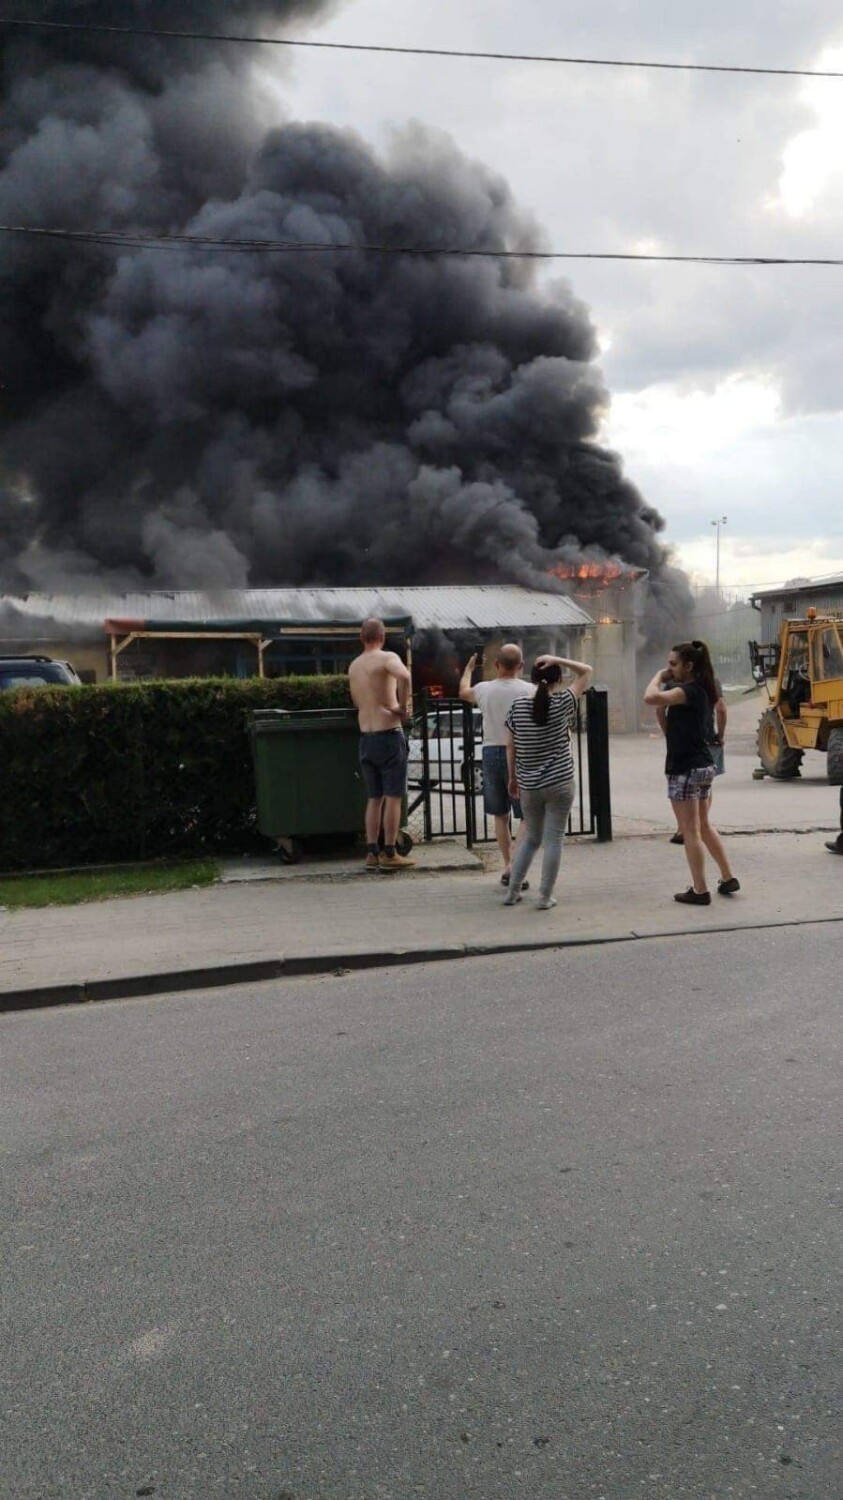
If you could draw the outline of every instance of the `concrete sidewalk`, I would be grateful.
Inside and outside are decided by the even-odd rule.
[[[311,866],[305,879],[236,880],[205,889],[60,908],[0,913],[0,1005],[6,1009],[173,991],[289,975],[535,948],[634,940],[666,935],[746,929],[748,942],[763,941],[764,927],[843,920],[843,861],[825,851],[821,834],[778,833],[734,838],[729,842],[735,868],[744,889],[732,900],[713,895],[711,908],[687,908],[674,903],[671,895],[689,883],[682,849],[668,845],[666,831],[660,838],[626,838],[607,845],[572,839],[567,845],[557,891],[559,906],[548,912],[537,912],[532,891],[516,908],[504,909],[498,873],[486,873],[480,860],[462,850],[452,852],[460,868],[341,879],[322,877]],[[440,846],[431,859],[449,860],[449,851]]]
[[[220,884],[208,889],[43,910],[0,911],[0,1008],[114,998],[346,968],[460,957],[475,953],[740,929],[756,935],[766,926],[843,919],[843,860],[828,854],[822,845],[838,831],[837,790],[828,786],[822,756],[806,756],[802,777],[789,782],[754,781],[754,735],[763,697],[756,693],[730,709],[726,775],[716,782],[714,819],[729,841],[733,863],[744,888],[732,901],[714,895],[711,908],[685,908],[674,903],[671,895],[689,884],[683,851],[667,843],[673,824],[664,794],[663,749],[659,733],[614,737],[611,746],[615,842],[607,845],[569,839],[557,891],[559,906],[547,913],[536,912],[531,894],[517,908],[504,910],[493,845],[480,855],[446,839],[413,849],[417,872],[366,877],[357,854],[286,867],[270,856],[224,860]]]

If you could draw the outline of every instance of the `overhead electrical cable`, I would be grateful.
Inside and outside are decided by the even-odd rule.
[[[843,71],[719,64],[693,63],[539,54],[524,54],[479,50],[359,43],[266,36],[246,36],[237,34],[109,25],[102,23],[65,22],[0,17],[0,26],[25,29],[79,32],[272,46],[317,50],[410,56],[552,64],[556,65],[784,77],[842,79]]]
[[[387,257],[449,258],[478,258],[496,260],[534,260],[538,261],[587,260],[747,266],[842,266],[843,259],[827,257],[799,257],[680,254],[653,252],[624,252],[497,249],[478,247],[399,245],[365,242],[306,242],[282,240],[234,238],[224,239],[209,236],[114,230],[78,230],[56,227],[0,224],[0,233],[89,244],[118,249],[128,248],[166,250],[198,249],[219,253],[321,254],[330,253],[363,253]]]

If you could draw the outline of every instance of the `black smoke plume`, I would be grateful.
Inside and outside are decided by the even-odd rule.
[[[540,286],[529,262],[376,255],[361,249],[317,254],[216,253],[199,249],[106,249],[0,237],[2,416],[0,586],[6,588],[158,587],[503,581],[555,587],[547,571],[559,561],[611,557],[649,570],[657,601],[672,612],[686,603],[686,587],[658,539],[664,522],[624,476],[619,459],[595,440],[608,397],[596,366],[594,326],[567,284]],[[40,226],[363,244],[500,250],[538,247],[539,234],[498,175],[463,158],[447,138],[410,128],[382,161],[359,138],[321,125],[281,122],[266,130],[251,48],[81,33],[2,33],[3,50],[0,119],[0,222]],[[178,5],[180,29],[260,31],[319,12],[319,4],[192,2]],[[152,26],[172,23],[174,7],[152,0],[75,0],[16,7],[16,14]]]

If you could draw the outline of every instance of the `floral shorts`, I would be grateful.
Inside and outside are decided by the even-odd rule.
[[[695,768],[685,773],[668,776],[668,797],[672,802],[691,800],[703,801],[709,798],[716,769],[712,764]]]

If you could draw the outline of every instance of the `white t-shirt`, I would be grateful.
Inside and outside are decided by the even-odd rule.
[[[476,684],[473,689],[476,702],[481,709],[483,721],[483,746],[503,746],[506,742],[505,723],[510,707],[515,700],[524,697],[534,697],[536,687],[520,678],[497,678]]]

